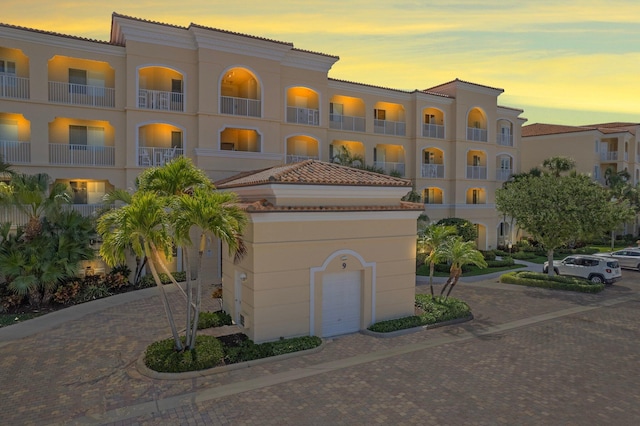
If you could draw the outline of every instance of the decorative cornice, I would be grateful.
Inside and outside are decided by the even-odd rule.
[[[277,61],[282,61],[290,50],[292,49],[292,45],[281,43],[224,32],[217,31],[193,25],[188,30],[193,36],[195,43],[198,48],[202,48],[249,56]]]

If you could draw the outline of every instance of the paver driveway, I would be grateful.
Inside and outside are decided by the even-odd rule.
[[[58,324],[53,316],[42,331],[37,327],[9,330],[22,324],[0,329],[0,423],[9,425],[96,424],[172,425],[176,424],[355,425],[387,424],[480,425],[533,425],[638,424],[640,417],[640,272],[625,271],[623,280],[599,295],[577,294],[499,284],[492,280],[459,284],[452,295],[469,302],[476,318],[470,322],[384,340],[356,333],[329,341],[322,352],[224,373],[183,380],[164,381],[141,376],[134,363],[148,344],[169,334],[158,298],[151,291],[112,302],[103,309],[103,300],[81,308],[92,313],[65,313]],[[418,292],[428,292],[428,286],[417,286]]]

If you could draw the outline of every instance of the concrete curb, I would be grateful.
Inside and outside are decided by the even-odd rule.
[[[136,361],[135,366],[137,371],[142,375],[153,379],[166,380],[181,380],[197,378],[241,369],[276,361],[282,361],[290,358],[314,354],[323,350],[327,342],[323,338],[321,343],[318,347],[306,350],[288,353],[286,354],[227,365],[215,367],[209,369],[179,373],[169,373],[157,372],[148,368],[144,363],[144,354],[141,354]]]
[[[367,329],[359,331],[361,333],[370,336],[378,338],[391,338],[405,335],[410,334],[424,330],[433,329],[446,326],[458,324],[466,322],[473,320],[473,316],[471,313],[469,316],[465,317],[437,323],[405,329],[385,333],[381,332],[375,332]]]

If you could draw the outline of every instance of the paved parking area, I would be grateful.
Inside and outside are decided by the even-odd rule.
[[[0,409],[3,424],[38,425],[53,424],[184,425],[369,425],[373,424],[530,425],[637,424],[640,416],[640,273],[625,270],[623,280],[599,295],[578,294],[498,284],[495,279],[458,284],[453,294],[471,305],[476,319],[470,322],[388,339],[355,334],[333,339],[319,353],[186,380],[162,381],[140,375],[134,363],[148,344],[169,334],[159,299],[150,292],[103,308],[99,306],[77,316],[66,314],[66,321],[47,321],[40,332],[35,328],[24,332],[25,338],[8,330],[21,324],[0,330]],[[417,291],[428,292],[428,286],[417,286]]]

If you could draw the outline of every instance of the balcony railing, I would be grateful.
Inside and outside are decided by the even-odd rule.
[[[184,151],[182,148],[171,148],[149,147],[147,146],[138,148],[138,152],[137,165],[143,167],[162,166],[173,159],[183,155]]]
[[[487,179],[487,167],[485,166],[469,166],[468,164],[467,169],[466,178],[469,179]]]
[[[64,165],[93,166],[115,166],[115,147],[111,146],[95,146],[75,144],[49,144],[49,164]]]
[[[435,138],[444,139],[444,125],[431,124],[425,123],[423,125],[422,136],[424,137]]]
[[[220,110],[222,114],[228,114],[240,116],[257,117],[261,117],[261,101],[259,100],[233,97],[221,96],[220,105]]]
[[[480,141],[486,142],[488,140],[487,137],[487,130],[485,129],[467,127],[467,140]]]
[[[293,163],[300,162],[311,159],[316,160],[320,159],[319,158],[318,156],[313,156],[293,155],[287,155],[286,158],[286,163]]]
[[[49,101],[57,103],[77,105],[82,105],[102,107],[115,107],[115,89],[98,86],[94,86],[77,84],[61,82],[49,81]]]
[[[25,163],[30,163],[30,142],[10,141],[4,140],[0,140],[0,155],[4,161],[10,164]]]
[[[374,119],[374,133],[401,136],[405,136],[406,132],[406,126],[405,122],[399,122]]]
[[[617,161],[618,159],[618,152],[616,151],[605,151],[607,152],[602,152],[600,153],[600,157],[601,161]]]
[[[365,130],[365,118],[361,117],[340,115],[341,114],[330,114],[330,128],[340,130],[344,130],[364,132]]]
[[[312,125],[319,126],[319,110],[317,109],[302,108],[296,107],[287,107],[287,122],[292,123]]]
[[[0,209],[0,223],[10,222],[14,226],[22,226],[27,224],[29,219],[28,215],[19,209],[14,205],[10,205]],[[76,210],[82,215],[86,217],[94,215],[96,211],[103,207],[101,204],[66,204],[62,206],[62,210]]]
[[[30,86],[28,78],[16,77],[14,74],[0,73],[0,97],[9,98],[29,99]]]
[[[138,96],[138,107],[145,109],[169,111],[182,112],[184,111],[184,94],[176,92],[161,91],[155,90],[139,89]]]
[[[513,146],[513,135],[507,134],[498,134],[497,137],[497,143],[498,145],[507,146]]]
[[[444,178],[444,164],[422,164],[422,169],[421,176],[427,178]]]
[[[97,211],[105,207],[101,204],[70,204],[66,205],[63,205],[63,209],[69,210],[73,210],[79,212],[83,217],[88,217],[96,215],[96,211]]]
[[[503,181],[507,181],[513,173],[513,169],[496,169],[496,180]]]
[[[374,161],[374,167],[384,170],[385,174],[390,174],[393,172],[399,173],[401,177],[405,175],[405,163],[393,162],[386,162]]]

